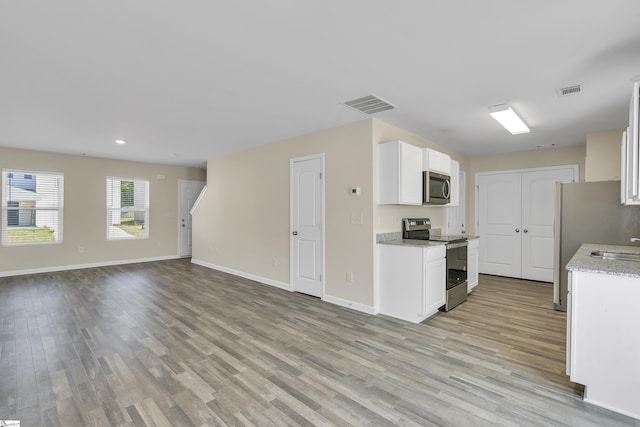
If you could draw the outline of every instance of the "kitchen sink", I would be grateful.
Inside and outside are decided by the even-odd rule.
[[[614,260],[633,261],[640,262],[640,254],[628,253],[598,250],[590,252],[591,257],[605,259],[610,260]]]

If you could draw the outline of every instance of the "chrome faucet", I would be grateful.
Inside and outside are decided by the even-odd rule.
[[[629,240],[632,242],[640,242],[640,238],[637,238],[633,237]]]

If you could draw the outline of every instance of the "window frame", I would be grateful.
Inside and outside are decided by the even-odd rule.
[[[149,238],[149,224],[150,210],[149,206],[150,194],[150,182],[148,179],[140,178],[129,178],[123,177],[107,176],[105,181],[106,187],[105,202],[106,208],[105,213],[106,237],[107,241],[113,241],[144,240]],[[121,212],[123,208],[122,206],[117,207],[113,206],[109,206],[110,190],[111,192],[110,181],[130,181],[144,184],[144,199],[145,207],[127,207],[128,211],[145,213],[144,224],[144,236],[136,236],[132,235],[128,236],[117,237],[111,236],[110,229],[109,219],[114,211]]]
[[[30,246],[35,245],[53,245],[63,243],[64,217],[64,173],[53,171],[38,171],[22,169],[6,168],[2,168],[1,172],[0,189],[1,196],[0,233],[0,243],[2,247]],[[57,178],[57,184],[58,202],[57,207],[37,207],[21,208],[18,206],[18,212],[21,210],[30,210],[35,216],[40,211],[52,211],[58,213],[57,224],[57,238],[52,241],[40,241],[12,243],[8,242],[8,224],[9,210],[14,210],[17,208],[8,206],[9,201],[5,189],[8,188],[8,179],[15,179],[16,174],[26,176],[28,175],[37,182],[37,176],[48,176]]]

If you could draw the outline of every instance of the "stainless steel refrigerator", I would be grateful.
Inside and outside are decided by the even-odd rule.
[[[582,243],[595,243],[621,245],[629,246],[638,245],[630,242],[630,237],[640,237],[640,206],[623,206],[620,201],[620,181],[606,181],[605,182],[557,183],[554,225],[554,305],[557,310],[566,311],[567,284],[568,276],[566,265]]]

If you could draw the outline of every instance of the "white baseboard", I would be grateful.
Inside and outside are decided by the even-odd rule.
[[[333,296],[324,294],[326,295],[321,299],[324,301],[347,308],[369,314],[376,314],[376,309],[372,306],[366,305],[348,300]]]
[[[290,291],[292,290],[290,284],[267,278],[233,269],[221,266],[204,261],[192,258],[191,262],[198,265],[208,268],[220,271],[231,274],[265,284],[279,288],[285,290]]]
[[[90,268],[120,265],[138,263],[177,259],[181,258],[177,255],[170,255],[168,256],[151,257],[147,258],[130,259],[110,261],[81,264],[60,266],[56,266],[22,270],[6,271],[0,271],[0,277],[6,277],[31,274],[45,273]]]
[[[266,278],[252,274],[229,268],[192,258],[192,263],[209,268],[231,274],[265,284],[289,291],[292,291],[290,284]],[[325,295],[322,299],[323,301],[351,309],[369,314],[375,314],[376,312],[373,306],[369,306],[329,295]]]

